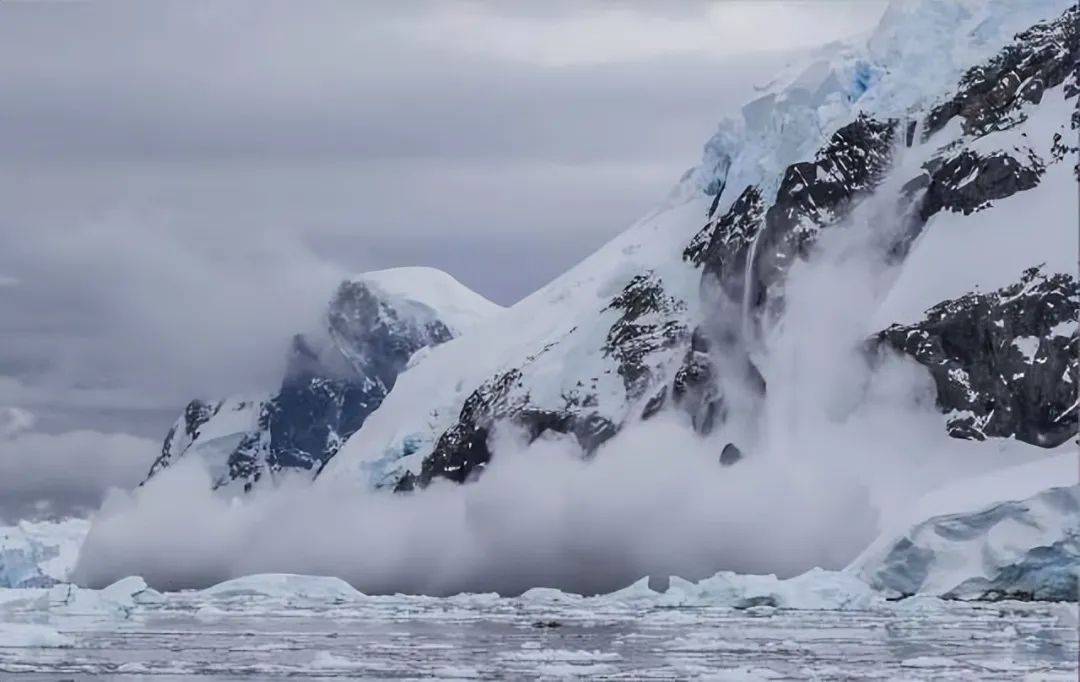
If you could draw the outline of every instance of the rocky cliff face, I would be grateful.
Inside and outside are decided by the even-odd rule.
[[[924,319],[911,325],[894,325],[876,335],[875,341],[908,355],[927,368],[936,384],[938,404],[948,415],[948,430],[954,437],[981,440],[992,437],[1014,438],[1043,447],[1056,447],[1077,434],[1078,331],[1076,318],[1080,312],[1080,289],[1075,278],[1063,272],[1048,276],[1033,268],[1024,273],[1016,284],[987,294],[972,293],[955,300],[945,301],[928,310]]]

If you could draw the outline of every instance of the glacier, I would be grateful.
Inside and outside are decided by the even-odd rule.
[[[72,518],[59,521],[22,521],[13,526],[0,527],[0,588],[43,587],[69,580],[75,564],[79,550],[91,524],[87,519]]]
[[[884,533],[848,568],[881,593],[888,596],[933,595],[956,599],[1016,599],[1076,602],[1080,596],[1080,486],[1076,483],[1077,459],[1071,447],[1068,454],[995,472],[934,491],[914,504],[905,521],[893,522],[903,530]]]

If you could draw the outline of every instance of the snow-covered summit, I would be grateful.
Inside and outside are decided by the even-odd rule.
[[[377,408],[401,372],[421,349],[440,344],[469,330],[502,309],[437,269],[416,267],[363,273],[341,283],[327,307],[323,328],[293,337],[280,390],[267,396],[237,396],[216,402],[192,401],[167,436],[162,452],[150,472],[151,477],[184,456],[197,453],[208,467],[215,487],[250,487],[265,476],[317,471],[336,454],[339,446]]]
[[[348,278],[352,282],[362,282],[379,291],[385,300],[398,300],[427,306],[458,337],[502,310],[502,307],[467,287],[447,272],[436,268],[419,266],[392,268],[362,273]]]

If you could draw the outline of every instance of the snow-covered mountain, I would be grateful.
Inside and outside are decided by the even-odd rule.
[[[761,445],[753,425],[756,401],[770,390],[770,343],[787,322],[789,272],[856,242],[880,272],[864,285],[877,288],[862,319],[867,361],[874,362],[889,348],[928,368],[949,434],[967,439],[1012,438],[1048,448],[1076,435],[1077,255],[1076,159],[1078,71],[1077,8],[1067,0],[1022,3],[988,0],[981,2],[899,2],[892,5],[864,45],[829,46],[800,69],[783,76],[707,143],[704,162],[685,176],[670,202],[561,277],[508,310],[489,326],[432,350],[424,363],[409,372],[321,475],[405,491],[440,478],[463,482],[479,474],[493,455],[491,435],[507,427],[534,439],[545,433],[569,434],[585,456],[624,427],[665,410],[684,415],[687,427],[712,436],[730,464]],[[835,306],[845,306],[842,284]]]
[[[298,471],[312,475],[335,455],[340,446],[378,406],[393,386],[399,373],[422,355],[421,351],[467,331],[502,309],[445,274],[432,268],[408,267],[365,273],[341,283],[328,307],[323,330],[293,337],[282,384],[277,392],[263,396],[239,396],[217,401],[192,400],[169,432],[148,479],[183,457],[200,456],[209,467],[215,488],[230,487],[247,490],[266,476],[275,477]]]
[[[954,596],[1033,595],[1032,575],[1051,576],[1054,599],[1076,590],[1076,574],[1059,568],[1076,560],[1075,542],[1062,519],[1076,512],[1076,459],[1080,286],[1077,282],[1080,103],[1080,10],[1072,0],[895,1],[863,42],[829,45],[780,76],[707,142],[702,162],[681,179],[666,203],[559,278],[504,311],[432,271],[389,271],[344,283],[330,306],[325,333],[297,337],[281,391],[271,396],[191,403],[168,437],[151,477],[184,455],[197,454],[208,463],[215,485],[248,489],[267,473],[314,472],[316,485],[384,496],[421,490],[436,482],[470,483],[503,453],[543,439],[570,445],[582,458],[619,456],[614,444],[648,436],[650,424],[675,424],[721,468],[787,473],[819,456],[817,467],[838,481],[859,465],[884,469],[875,480],[856,480],[858,493],[879,494],[894,470],[912,474],[891,493],[893,506],[907,504],[904,496],[1010,464],[1053,463],[1045,487],[926,513],[887,535],[850,569],[879,589],[892,592],[927,591]],[[975,552],[994,560],[956,573],[954,557]],[[993,528],[1030,528],[1001,552]],[[680,466],[666,446],[657,442],[657,469]],[[839,448],[855,457],[828,457]]]

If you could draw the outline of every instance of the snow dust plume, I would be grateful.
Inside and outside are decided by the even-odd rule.
[[[440,482],[412,495],[364,492],[347,485],[311,487],[304,481],[233,500],[210,492],[208,477],[197,461],[185,461],[131,494],[115,492],[99,511],[75,575],[84,584],[101,585],[126,574],[140,574],[158,588],[196,587],[248,573],[291,572],[341,576],[364,592],[448,594],[463,591],[496,591],[509,595],[537,585],[589,593],[616,589],[644,575],[678,575],[695,580],[721,570],[792,575],[814,566],[838,569],[872,541],[883,517],[932,486],[1031,454],[1037,448],[1011,443],[996,447],[949,439],[933,403],[933,386],[921,367],[891,356],[872,364],[865,355],[866,324],[891,281],[877,238],[867,239],[868,230],[837,229],[810,264],[797,265],[789,276],[784,317],[763,331],[751,354],[769,386],[764,397],[740,396],[738,384],[723,387],[734,403],[746,406],[709,437],[696,436],[679,412],[664,413],[647,422],[632,423],[585,461],[573,440],[546,437],[529,444],[510,430],[496,433],[493,460],[477,482],[461,486]],[[717,459],[725,443],[737,440],[746,456],[734,466],[721,466]],[[880,207],[870,205],[853,217],[853,225],[876,220]]]

